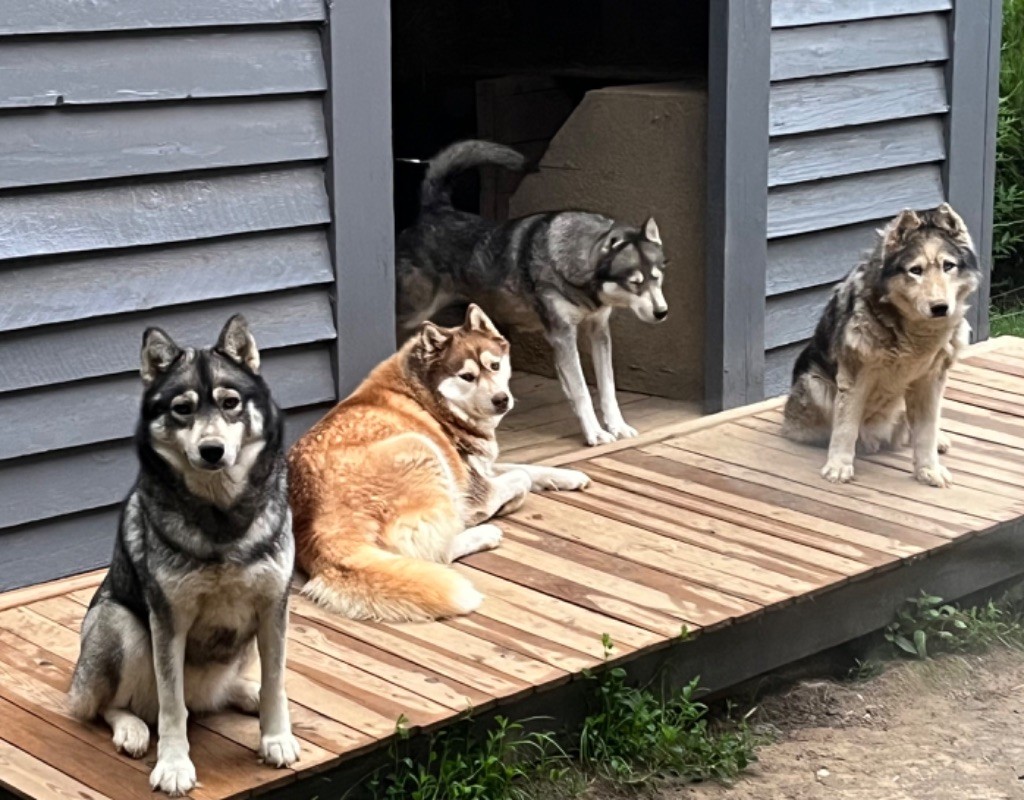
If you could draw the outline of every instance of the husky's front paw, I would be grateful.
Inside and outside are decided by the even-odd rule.
[[[947,488],[953,485],[952,477],[949,471],[945,467],[937,463],[924,465],[915,468],[915,478],[921,483],[938,488]]]
[[[261,739],[258,753],[261,762],[280,768],[290,766],[300,759],[300,747],[298,742],[290,732],[264,735]]]
[[[543,488],[558,491],[576,491],[587,487],[590,483],[590,478],[584,473],[578,470],[566,469],[552,470],[552,474],[544,481],[545,485]]]
[[[854,474],[854,467],[853,463],[848,463],[835,460],[829,460],[821,471],[821,476],[832,483],[847,483],[853,480]]]
[[[186,754],[159,758],[150,776],[150,785],[153,790],[159,790],[173,797],[184,796],[196,786],[196,774],[194,766]]]
[[[594,430],[584,431],[584,438],[588,446],[596,446],[609,443],[616,441],[615,435],[601,428],[597,428]]]
[[[122,752],[132,758],[142,758],[149,749],[150,731],[146,723],[138,717],[125,715],[113,725],[113,742],[118,752]]]
[[[948,434],[942,431],[937,434],[937,450],[939,454],[945,454],[950,451],[952,444],[951,440]]]
[[[616,439],[633,438],[638,436],[638,431],[623,421],[609,425],[608,428],[609,433]]]

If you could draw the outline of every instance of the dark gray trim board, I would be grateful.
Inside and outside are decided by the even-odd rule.
[[[707,301],[705,381],[706,411],[715,411],[761,400],[763,388],[764,296],[766,260],[770,39],[771,0],[716,0],[710,4],[710,42],[708,89],[708,156],[706,297]]]
[[[326,98],[326,115],[331,151],[326,172],[332,220],[329,240],[334,258],[336,282],[337,369],[336,378],[339,398],[351,391],[377,363],[393,352],[395,341],[394,230],[392,192],[390,4],[381,0],[336,0],[329,4],[325,40],[325,55],[330,86]]]
[[[948,63],[946,80],[950,98],[950,111],[946,118],[947,152],[951,155],[945,163],[944,178],[947,199],[964,219],[977,244],[982,264],[983,281],[972,307],[970,319],[977,340],[987,339],[990,288],[995,135],[997,119],[1001,12],[1001,0],[986,0],[977,3],[958,0],[954,5],[950,27],[952,58]]]

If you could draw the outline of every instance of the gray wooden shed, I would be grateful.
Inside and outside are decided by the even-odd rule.
[[[393,262],[392,57],[392,3],[382,0],[98,0],[0,0],[0,590],[101,566],[108,558],[118,507],[136,472],[131,440],[138,400],[137,358],[142,329],[155,323],[193,344],[210,342],[229,313],[248,314],[265,353],[265,372],[288,415],[290,436],[303,430],[393,348]],[[809,334],[829,285],[847,271],[879,222],[905,206],[928,206],[948,197],[975,232],[988,271],[1000,10],[997,0],[706,0],[680,4],[687,14],[698,8],[707,24],[708,168],[706,391],[708,408],[736,406],[783,390],[795,351]],[[984,338],[987,288],[976,305],[975,330]]]

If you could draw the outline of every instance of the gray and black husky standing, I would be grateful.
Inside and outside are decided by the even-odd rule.
[[[459,172],[484,165],[498,165],[515,171],[524,168],[524,157],[512,148],[484,141],[465,141],[448,146],[431,160],[421,188],[421,212],[416,224],[402,232],[398,240],[398,320],[405,334],[452,302],[478,302],[498,323],[524,329],[541,327],[554,351],[557,374],[590,446],[637,434],[623,419],[615,394],[609,316],[614,308],[629,308],[643,322],[661,322],[669,312],[662,289],[665,260],[658,225],[650,218],[642,228],[626,225],[597,214],[575,211],[536,214],[498,224],[451,207],[451,181]],[[580,327],[590,341],[604,426],[598,422],[581,366],[577,342]]]
[[[115,747],[133,757],[143,757],[149,746],[149,723],[158,723],[158,756],[149,784],[173,796],[187,794],[197,783],[186,734],[187,711],[209,712],[231,705],[260,716],[260,759],[281,768],[297,761],[300,748],[292,734],[284,686],[285,636],[294,552],[282,441],[283,419],[259,373],[259,351],[243,317],[231,317],[213,349],[179,348],[165,332],[151,327],[144,335],[140,368],[145,389],[136,439],[141,471],[123,506],[110,570],[93,598],[82,626],[81,653],[72,679],[71,707],[83,720],[101,715],[112,728]],[[263,685],[245,676],[257,645]]]

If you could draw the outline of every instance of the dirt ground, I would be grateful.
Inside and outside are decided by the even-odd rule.
[[[871,680],[854,682],[809,681],[763,699],[756,720],[774,730],[775,741],[761,749],[758,762],[731,787],[709,784],[656,792],[658,800],[902,800],[998,800],[1024,797],[1024,654],[998,649],[981,656],[946,657],[930,662],[899,662]]]

